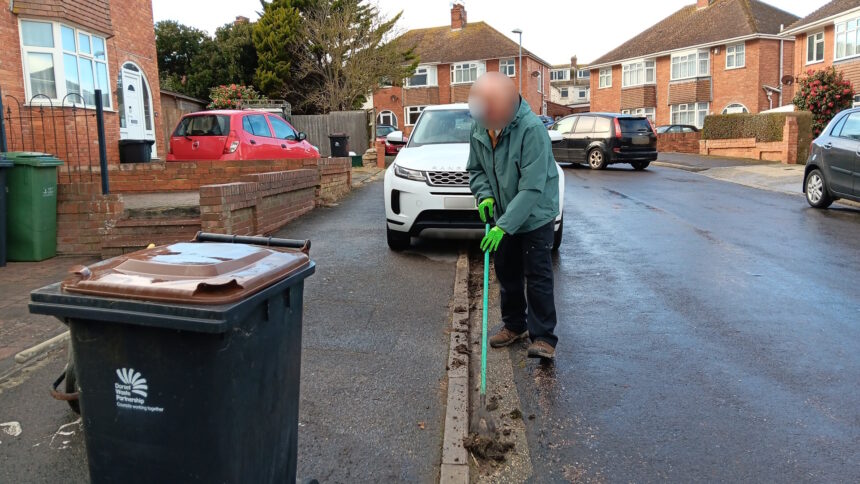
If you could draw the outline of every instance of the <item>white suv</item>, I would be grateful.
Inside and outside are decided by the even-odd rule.
[[[402,148],[385,174],[384,190],[388,246],[393,250],[402,250],[408,247],[413,236],[460,237],[472,237],[483,234],[484,226],[479,217],[475,199],[469,188],[469,176],[466,170],[472,123],[467,104],[427,106],[420,116],[406,146]],[[559,175],[559,215],[555,221],[555,250],[561,244],[563,226],[564,174],[556,164]],[[390,143],[403,142],[402,132],[394,131],[387,136]]]

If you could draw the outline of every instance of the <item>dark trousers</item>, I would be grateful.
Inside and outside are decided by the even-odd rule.
[[[554,331],[557,322],[553,289],[552,249],[554,238],[554,221],[530,232],[503,236],[495,255],[495,270],[500,286],[501,311],[504,327],[519,334],[528,330],[532,341],[541,340],[555,347],[557,340]]]

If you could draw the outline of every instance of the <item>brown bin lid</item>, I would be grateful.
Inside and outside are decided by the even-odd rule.
[[[100,262],[88,267],[80,266],[74,269],[73,275],[62,283],[62,288],[70,292],[90,295],[189,304],[223,304],[238,301],[308,266],[310,262],[307,255],[298,251],[242,244],[184,242],[139,251]]]

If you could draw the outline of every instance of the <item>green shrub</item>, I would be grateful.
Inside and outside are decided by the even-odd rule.
[[[808,156],[809,145],[813,137],[813,114],[807,111],[772,113],[758,114],[739,114],[711,115],[706,117],[702,133],[702,140],[753,138],[758,142],[771,142],[782,141],[785,121],[788,116],[797,118],[798,128],[798,163],[805,163]]]
[[[813,113],[812,128],[812,134],[818,136],[837,113],[845,109],[852,107],[854,91],[850,81],[844,79],[842,72],[832,67],[818,71],[811,69],[807,71],[806,76],[799,78],[796,84],[796,92],[793,102],[799,110],[809,111]]]

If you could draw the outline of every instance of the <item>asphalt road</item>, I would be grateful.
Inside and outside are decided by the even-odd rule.
[[[599,172],[576,168],[566,168],[565,242],[555,262],[559,344],[555,366],[545,366],[524,358],[524,346],[509,349],[523,414],[536,416],[526,423],[529,452],[534,470],[532,482],[588,481],[627,482],[671,481],[788,482],[860,482],[860,211],[843,207],[819,212],[808,207],[802,197],[749,188],[674,169],[654,167],[640,174],[621,167]]]
[[[369,482],[437,482],[444,420],[445,378],[449,323],[448,306],[452,293],[458,244],[439,241],[422,243],[409,252],[390,253],[385,240],[382,183],[377,181],[354,191],[336,207],[317,209],[286,227],[279,235],[313,239],[312,257],[317,263],[317,272],[306,281],[305,294],[298,463],[300,478],[314,477],[326,483]],[[65,404],[49,398],[48,385],[62,370],[66,356],[62,348],[36,364],[0,380],[0,483],[61,482],[88,482],[83,434],[77,418]],[[19,422],[22,432],[16,436],[4,433],[3,422]],[[265,415],[255,416],[265,424]]]

